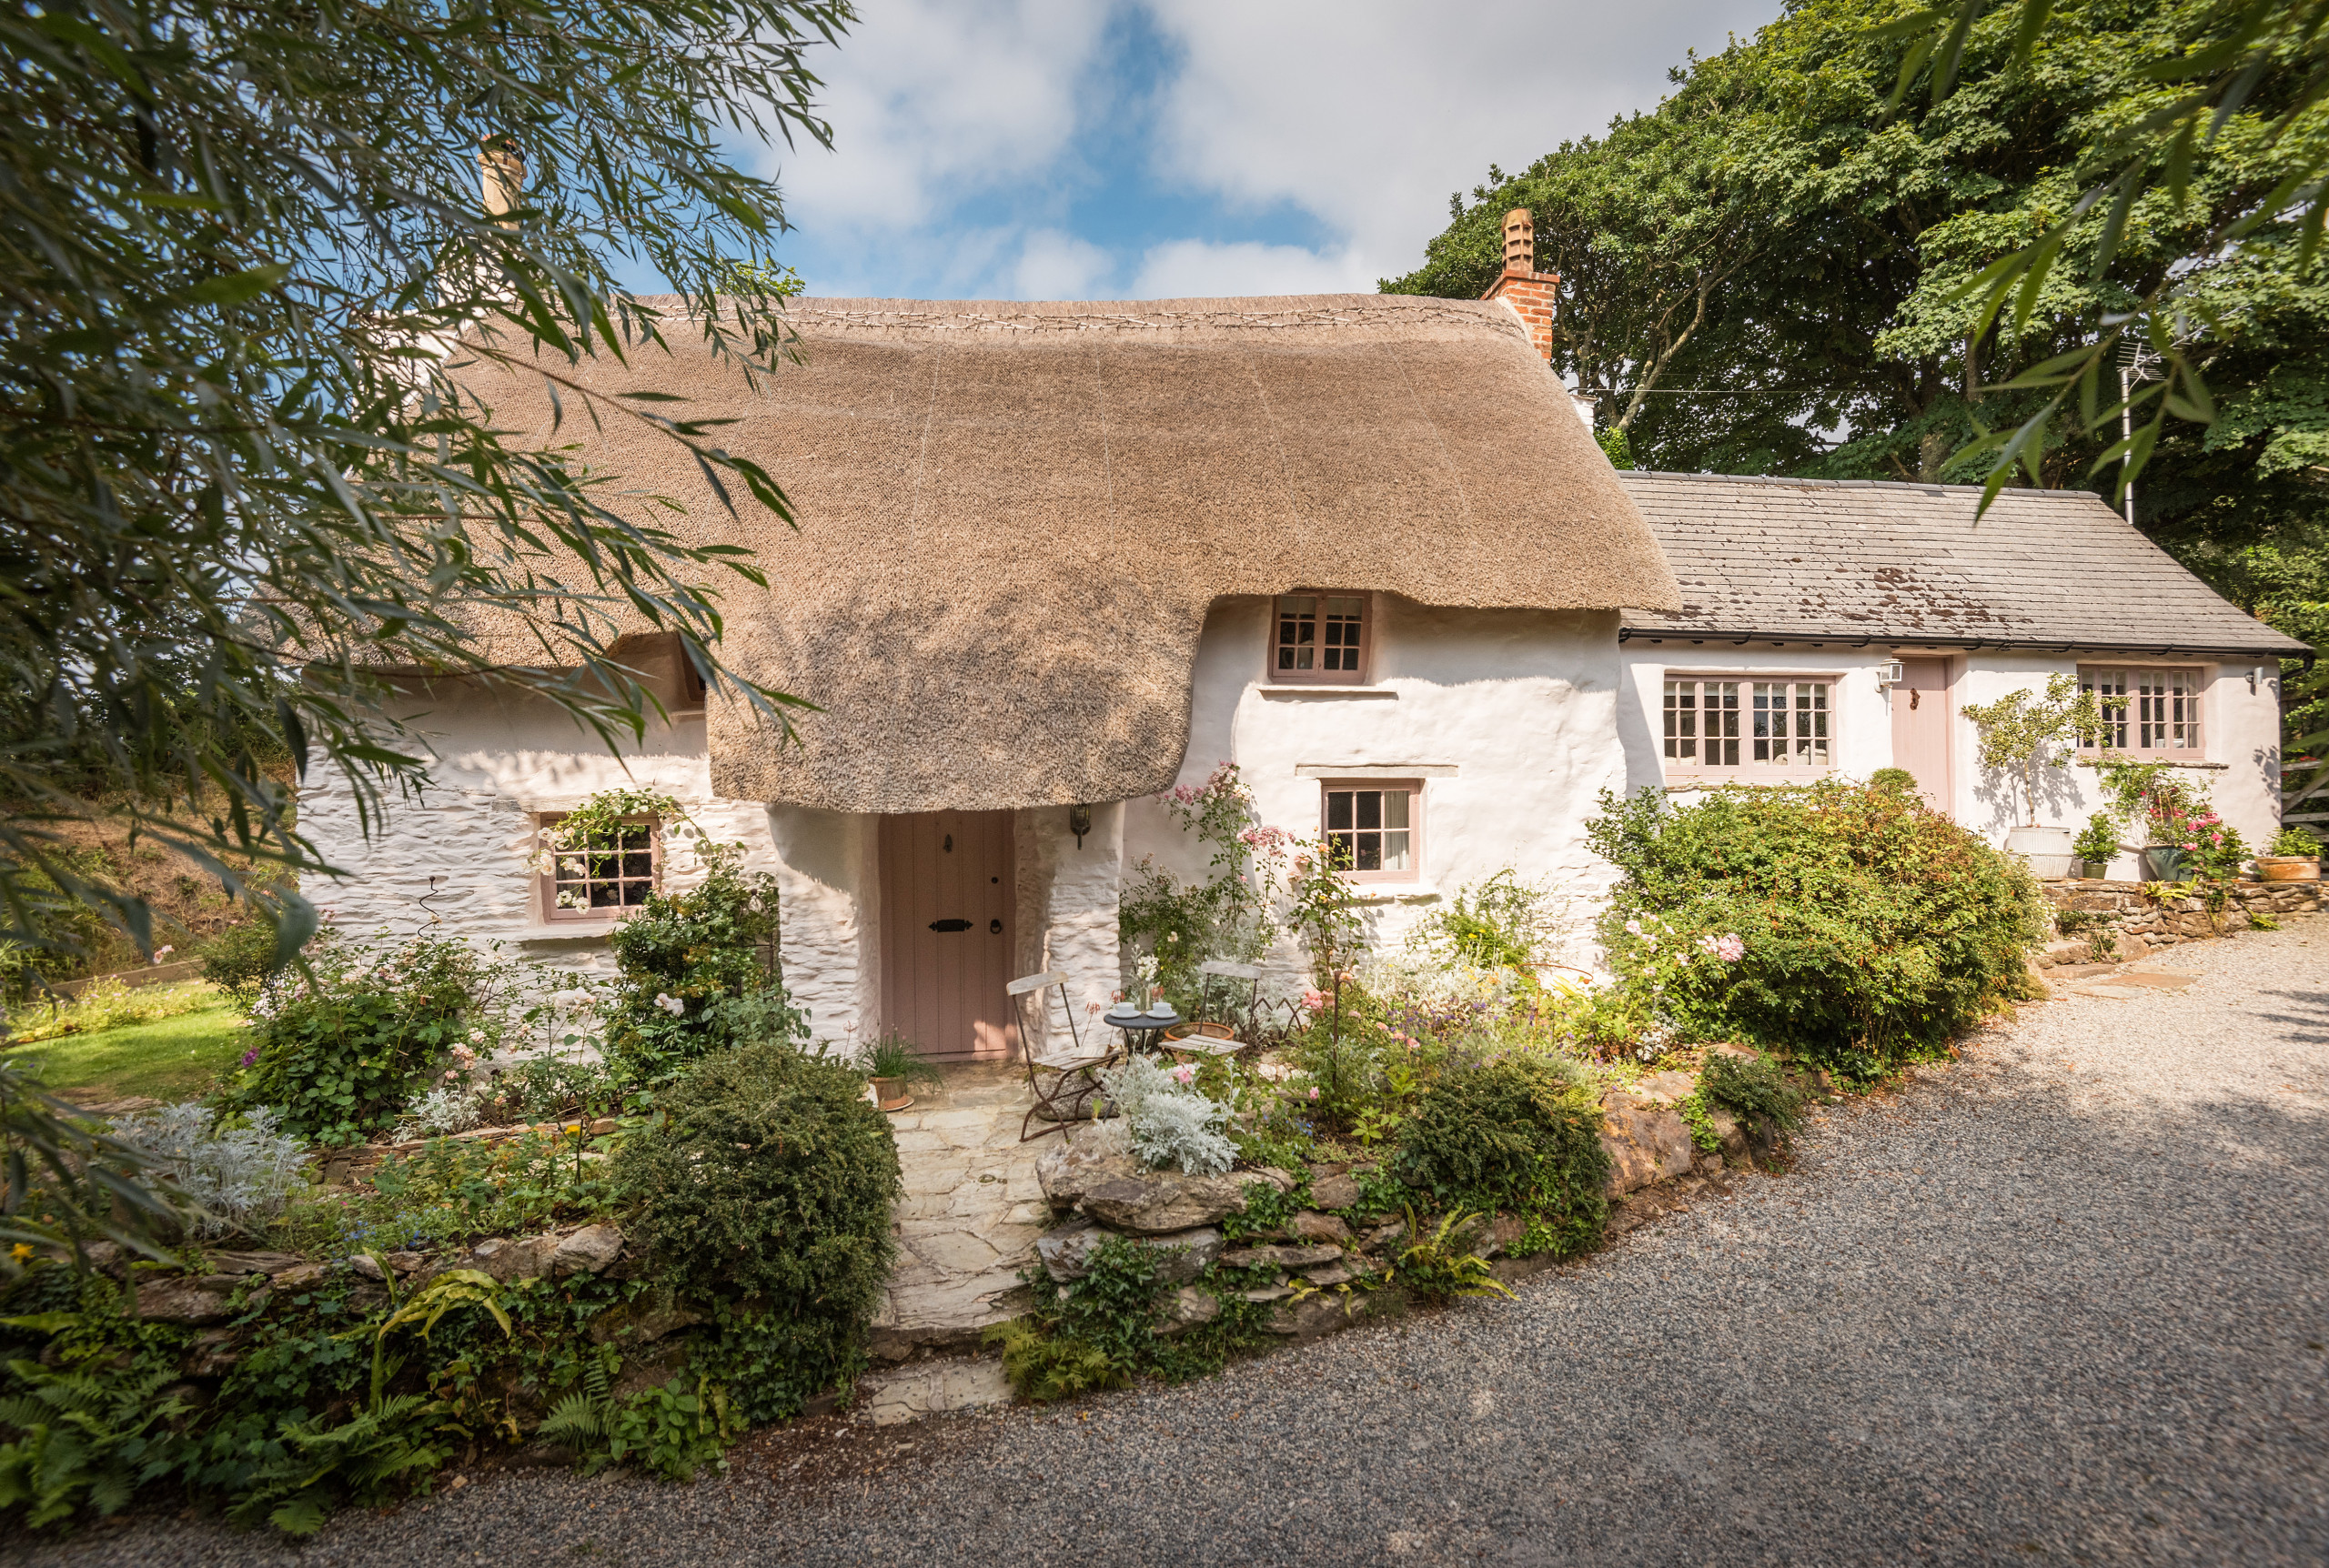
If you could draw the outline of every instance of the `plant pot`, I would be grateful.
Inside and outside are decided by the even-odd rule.
[[[2088,879],[2106,879],[2108,875],[2109,864],[2108,860],[2088,860],[2076,862],[2074,874]]]
[[[2179,847],[2168,846],[2151,846],[2142,850],[2143,875],[2146,880],[2171,883],[2187,880],[2190,875],[2184,864],[2185,850]]]
[[[873,1088],[878,1108],[884,1112],[892,1112],[902,1110],[912,1105],[912,1098],[907,1091],[907,1081],[901,1077],[874,1077],[869,1081]]]
[[[2072,875],[2073,856],[2072,847],[2074,836],[2069,829],[2044,827],[2018,827],[2009,830],[2004,846],[2006,851],[2022,856],[2033,875],[2042,879],[2062,879]]]
[[[2321,861],[2312,857],[2268,856],[2259,855],[2255,859],[2258,880],[2264,882],[2317,881],[2321,879]]]

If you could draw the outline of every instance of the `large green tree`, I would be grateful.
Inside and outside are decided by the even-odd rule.
[[[468,391],[464,367],[492,360],[545,379],[568,421],[645,421],[731,505],[787,516],[776,479],[720,447],[717,429],[670,401],[596,395],[567,372],[580,360],[659,353],[672,335],[698,337],[754,374],[774,373],[784,353],[777,192],[725,150],[776,135],[826,140],[810,56],[853,19],[848,0],[43,0],[0,13],[11,67],[0,79],[0,646],[11,694],[0,709],[0,941],[44,941],[43,900],[90,903],[148,945],[151,917],[139,899],[76,870],[54,829],[96,791],[121,818],[249,897],[238,864],[328,871],[296,827],[277,759],[343,774],[373,808],[423,779],[424,759],[388,719],[383,670],[423,670],[494,680],[557,703],[610,744],[642,730],[656,699],[616,650],[619,631],[645,625],[675,633],[705,681],[781,725],[785,699],[721,668],[719,584],[764,579],[742,551],[686,544],[640,476],[590,472],[567,450],[515,440]],[[531,640],[530,668],[489,666],[469,634],[484,620]],[[291,892],[265,897],[287,953],[315,929],[308,904]],[[634,269],[667,279],[678,301],[633,298],[616,280]],[[12,1211],[28,1177],[12,1166],[0,1191]],[[66,1147],[36,1128],[13,1150]],[[27,1103],[0,1081],[0,1108]]]
[[[2319,336],[2319,267],[2298,258],[2303,212],[2258,226],[2234,252],[2223,236],[2324,151],[2318,110],[2281,124],[2304,86],[2286,72],[2267,78],[2193,158],[2180,195],[2163,179],[2139,191],[2116,226],[2110,204],[2081,202],[2127,137],[2177,95],[2146,73],[2200,47],[2226,25],[2224,4],[2102,0],[2060,5],[2022,59],[2019,8],[2001,5],[1975,18],[1956,56],[1952,90],[1934,98],[1935,58],[1912,63],[1916,42],[1881,30],[1906,8],[1884,0],[1807,0],[1746,41],[1679,71],[1665,104],[1473,190],[1414,275],[1384,283],[1391,291],[1477,295],[1496,275],[1500,215],[1516,205],[1537,211],[1540,266],[1564,276],[1556,366],[1598,394],[1645,463],[1674,467],[1921,478],[1981,477],[1995,461],[1994,447],[1967,450],[1980,435],[2044,415],[2029,451],[2040,483],[2111,483],[2089,471],[2118,437],[2114,376],[2098,409],[2070,399],[2048,412],[2053,387],[2005,385],[2033,367],[2098,342],[2175,282],[2186,345],[2267,443],[2321,427],[2296,395],[2309,381],[2266,388],[2268,365]],[[2081,265],[2051,265],[2028,299],[1993,316],[1984,274],[2060,228],[2057,249]],[[1665,327],[1664,302],[1692,283],[1694,333],[1679,343]],[[2179,438],[2223,446],[2243,425],[2185,427]]]

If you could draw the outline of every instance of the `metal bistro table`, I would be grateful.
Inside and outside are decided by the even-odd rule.
[[[1119,1030],[1125,1036],[1127,1050],[1154,1051],[1158,1038],[1164,1031],[1185,1021],[1175,1009],[1160,1013],[1144,1010],[1117,1010],[1104,1014],[1102,1023]]]

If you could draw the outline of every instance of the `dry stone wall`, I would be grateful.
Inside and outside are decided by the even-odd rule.
[[[2251,929],[2253,913],[2274,917],[2319,911],[2321,905],[2321,882],[2236,882],[2230,886],[2230,903],[2212,913],[2203,900],[2194,897],[2151,898],[2142,883],[2093,879],[2067,879],[2042,884],[2047,900],[2054,906],[2062,936],[2033,955],[2032,963],[2046,979],[2076,978],[2072,972],[2136,960],[2184,941],[2221,938]]]

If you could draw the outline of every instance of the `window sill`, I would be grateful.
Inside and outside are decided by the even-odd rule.
[[[540,922],[529,923],[508,933],[508,940],[527,942],[573,940],[603,940],[612,933],[619,922],[613,919],[602,921]]]
[[[1397,694],[1395,689],[1381,686],[1321,684],[1259,685],[1253,689],[1265,699],[1396,699]]]
[[[1438,890],[1433,884],[1423,882],[1405,883],[1372,882],[1349,884],[1352,901],[1356,903],[1383,905],[1396,903],[1435,901],[1441,896]]]
[[[1837,776],[1832,769],[1780,770],[1709,777],[1666,778],[1663,787],[1669,793],[1715,789],[1735,786],[1761,787],[1817,782]]]
[[[2106,759],[2080,756],[2075,760],[2078,766],[2099,769],[2106,763],[2141,765],[2161,764],[2173,769],[2213,771],[2228,769],[2229,764],[2214,761],[2183,760],[2127,753]]]

